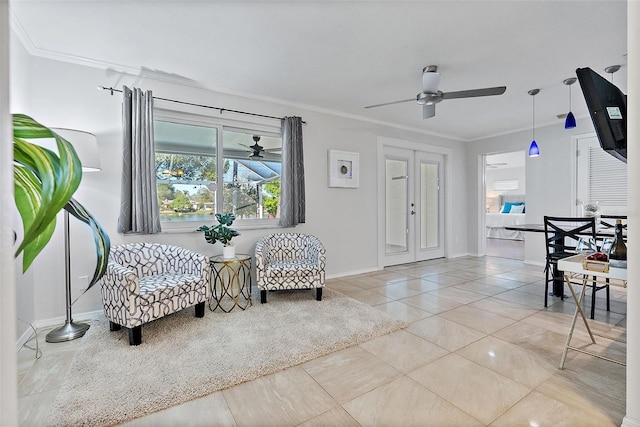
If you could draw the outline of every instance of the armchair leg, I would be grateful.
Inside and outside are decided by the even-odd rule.
[[[110,331],[119,331],[121,329],[121,325],[117,324],[113,322],[109,321],[109,327]]]
[[[321,288],[316,288],[316,299],[317,301],[321,301],[322,299],[322,292],[323,288],[319,287]]]
[[[129,328],[129,341],[130,345],[136,345],[136,346],[141,344],[142,334],[142,327],[141,325],[133,328]]]
[[[200,318],[204,317],[205,313],[205,302],[202,302],[195,305],[195,317]]]
[[[265,304],[267,301],[267,291],[265,290],[261,290],[260,293],[261,300],[261,304]]]

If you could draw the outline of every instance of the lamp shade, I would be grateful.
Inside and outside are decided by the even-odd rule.
[[[82,165],[83,172],[93,172],[101,170],[101,166],[98,151],[96,136],[87,132],[76,130],[60,128],[52,128],[52,130],[72,144]]]
[[[529,150],[529,157],[536,157],[540,155],[540,152],[537,144],[535,140],[533,140],[530,145]]]
[[[565,129],[572,129],[576,127],[576,120],[574,114],[570,111],[567,116],[565,122],[565,126],[564,124]]]

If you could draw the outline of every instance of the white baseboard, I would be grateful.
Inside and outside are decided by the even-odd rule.
[[[477,254],[465,253],[461,253],[463,254],[452,254],[445,258],[450,259],[452,259],[461,258],[469,256],[475,257],[479,257],[479,255]]]
[[[16,344],[16,353],[23,347],[33,334],[33,330],[29,327],[18,339],[17,343]]]
[[[55,327],[63,325],[66,321],[66,317],[62,316],[58,317],[39,320],[34,322],[34,327],[37,329],[43,329]],[[96,310],[96,311],[80,313],[73,313],[73,320],[78,322],[95,320],[104,317],[104,312],[101,310]]]
[[[640,427],[640,420],[636,419],[631,419],[630,417],[626,416],[623,419],[621,426],[622,427]]]
[[[45,330],[64,325],[66,318],[65,316],[57,317],[35,321],[29,325],[39,331],[44,329]],[[104,313],[101,309],[96,311],[73,314],[73,320],[78,322],[91,321],[104,318]],[[19,338],[16,343],[16,352],[18,352],[31,337],[33,335],[33,331],[30,327]]]
[[[372,267],[372,268],[363,269],[335,274],[329,275],[326,276],[326,279],[332,279],[345,277],[355,275],[368,273],[381,270],[376,267]]]

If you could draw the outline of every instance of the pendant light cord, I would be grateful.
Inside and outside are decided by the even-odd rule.
[[[532,134],[532,141],[535,141],[535,95],[533,95],[532,98],[533,105],[532,112],[533,121]]]

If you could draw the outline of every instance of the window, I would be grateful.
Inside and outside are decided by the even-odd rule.
[[[154,129],[157,189],[163,227],[170,224],[182,225],[213,220],[213,214],[232,212],[236,214],[238,224],[266,224],[275,223],[279,217],[279,204],[282,142],[278,128],[268,128],[262,125],[232,126],[209,117],[174,114],[168,114],[156,114]]]
[[[235,212],[238,219],[274,219],[279,217],[279,205],[281,162],[281,137],[263,136],[241,130],[231,130],[223,129],[223,151],[225,170],[223,176],[223,212]]]

